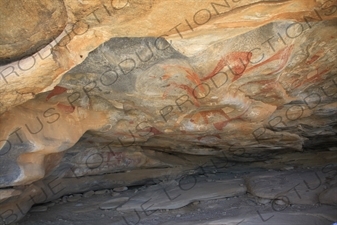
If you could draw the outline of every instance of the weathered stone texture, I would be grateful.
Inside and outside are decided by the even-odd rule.
[[[335,177],[323,170],[310,172],[307,167],[336,166],[337,101],[336,55],[337,51],[337,4],[336,0],[250,1],[246,0],[172,1],[134,0],[114,1],[56,1],[52,3],[44,1],[2,1],[0,20],[3,24],[0,36],[1,62],[7,64],[0,67],[0,199],[3,209],[10,209],[20,203],[22,209],[15,209],[20,219],[35,204],[50,201],[65,195],[115,187],[146,184],[175,179],[183,174],[198,173],[206,166],[229,169],[238,163],[248,164],[248,168],[280,169],[284,170],[303,169],[307,171],[283,172],[250,174],[237,191],[241,194],[246,191],[263,200],[272,199],[296,186],[298,179],[305,180],[297,189],[306,199],[296,199],[296,192],[292,192],[290,204],[336,204],[335,198],[329,198],[335,190]],[[50,182],[61,182],[60,191],[54,194]],[[193,196],[177,203],[178,207],[198,199]],[[312,192],[310,186],[317,183],[317,176],[322,180],[320,186]],[[20,18],[9,12],[17,8]],[[210,198],[207,192],[200,197]],[[36,196],[33,202],[29,200],[31,195]],[[237,184],[239,179],[227,182]],[[199,189],[208,188],[207,183]]]
[[[62,0],[48,1],[34,1],[36,0],[18,1],[4,0],[0,2],[0,22],[1,26],[0,39],[0,65],[6,64],[29,56],[37,52],[54,40],[57,36],[61,34],[67,23],[67,14],[66,9]]]

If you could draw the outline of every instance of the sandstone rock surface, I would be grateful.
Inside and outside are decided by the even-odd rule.
[[[91,199],[93,193],[111,194],[111,189],[144,185],[158,185],[126,197],[131,199],[118,209],[138,209],[132,202],[147,200],[150,194],[157,193],[148,204],[160,210],[172,203],[171,209],[182,207],[194,201],[221,198],[235,194],[243,195],[246,190],[256,198],[258,204],[277,206],[296,204],[310,205],[321,203],[334,207],[336,199],[331,196],[335,193],[337,156],[334,150],[337,145],[337,53],[337,0],[294,0],[290,1],[228,0],[187,1],[181,0],[154,0],[34,1],[1,1],[0,18],[1,27],[0,42],[0,202],[0,218],[6,224],[20,220],[33,205],[55,201],[65,195],[64,202],[72,198],[74,204],[81,204],[82,194]],[[191,194],[179,192],[183,200],[165,202],[162,192],[150,192],[159,185],[192,174],[207,176]],[[232,173],[230,179],[211,187],[212,175],[219,173]],[[332,220],[312,216],[307,223],[326,223]],[[246,224],[254,224],[260,216],[248,214]],[[200,223],[209,224],[224,223],[213,219]],[[241,223],[232,216],[226,223]],[[119,197],[123,199],[129,190],[124,190]],[[287,222],[291,224],[293,216],[290,212]]]
[[[1,26],[0,41],[0,65],[6,64],[15,61],[28,57],[37,52],[53,41],[57,36],[61,34],[65,27],[67,22],[67,14],[66,9],[62,0],[48,1],[37,1],[33,0],[25,1],[16,1],[4,0],[0,2],[0,22]]]

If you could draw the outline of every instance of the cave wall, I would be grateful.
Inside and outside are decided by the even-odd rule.
[[[281,154],[278,163],[285,162],[292,155],[297,166],[336,164],[337,80],[336,76],[337,26],[337,2],[332,0],[257,1],[180,1],[127,0],[123,1],[58,1],[51,3],[37,1],[28,6],[28,2],[15,3],[2,1],[0,21],[6,25],[1,38],[0,116],[0,190],[3,213],[18,212],[14,217],[21,218],[33,204],[50,201],[63,195],[96,189],[141,184],[146,180],[166,176],[177,177],[186,171],[219,158],[226,162],[261,163]],[[58,192],[54,194],[51,182],[64,182]],[[18,18],[8,12],[13,8],[26,16]],[[306,152],[320,153],[320,159]],[[130,170],[129,177],[119,174]],[[304,161],[297,153],[303,153]]]

